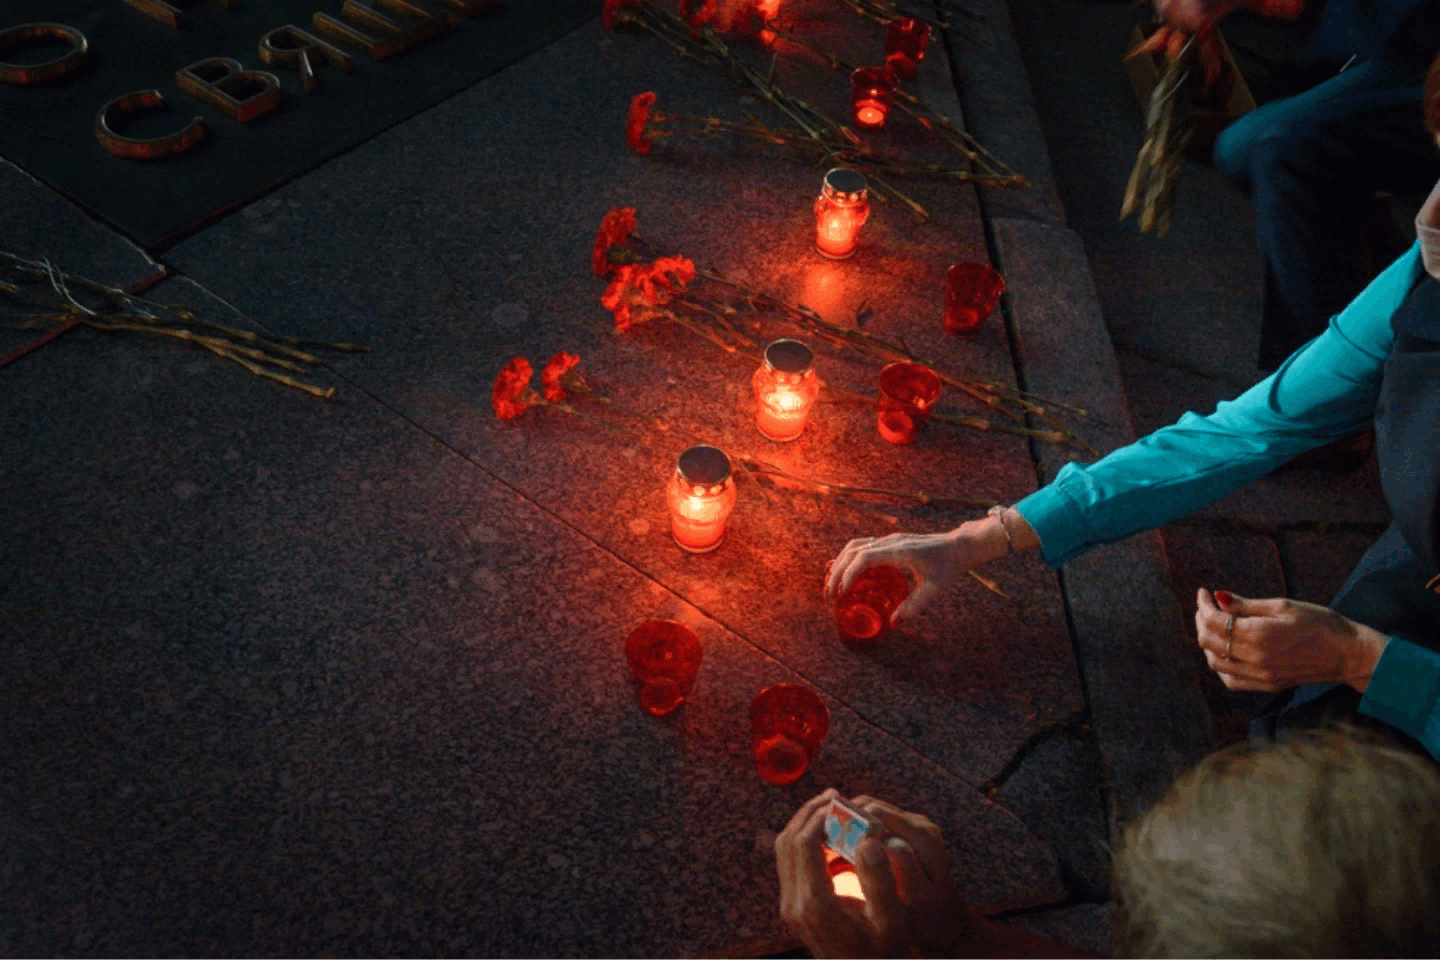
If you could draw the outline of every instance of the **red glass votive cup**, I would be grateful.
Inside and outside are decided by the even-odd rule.
[[[851,80],[852,117],[856,127],[862,129],[880,129],[884,126],[894,98],[895,81],[880,67],[864,67],[854,70]]]
[[[910,581],[902,571],[892,566],[882,565],[867,569],[857,577],[848,590],[836,598],[835,605],[837,628],[842,639],[850,642],[879,643],[887,637],[892,629],[891,616],[912,590]]]
[[[898,80],[912,80],[916,75],[931,35],[930,25],[918,19],[906,17],[894,19],[887,23],[885,48],[886,54],[886,69]]]
[[[942,382],[934,371],[920,364],[900,362],[891,364],[882,369],[878,379],[879,397],[878,429],[881,437],[893,444],[904,445],[914,443],[942,392]]]
[[[984,320],[990,316],[1005,288],[1003,276],[987,264],[967,263],[950,266],[946,275],[945,302],[945,329],[952,334],[971,335],[977,333]]]
[[[750,713],[753,734],[752,751],[759,775],[767,782],[780,787],[797,781],[804,774],[828,731],[829,723],[828,710],[819,696],[806,687],[789,684],[777,684],[763,689],[752,702]]]
[[[663,716],[680,706],[691,691],[704,653],[698,639],[688,627],[673,620],[646,620],[631,632],[626,643],[626,657],[631,671],[639,685],[637,696],[641,707],[652,715]]]

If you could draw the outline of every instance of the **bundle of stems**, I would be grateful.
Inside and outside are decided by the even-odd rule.
[[[890,0],[841,0],[842,4],[864,19],[883,26],[898,18],[912,16]],[[944,0],[933,0],[934,19],[916,16],[915,19],[923,21],[932,27],[930,42],[937,42],[939,29],[954,29],[953,13],[967,19],[979,23],[985,20],[985,15],[961,5],[948,3]]]
[[[834,481],[814,479],[793,473],[777,465],[750,454],[731,450],[731,461],[743,474],[756,483],[756,488],[769,500],[765,485],[757,481],[757,476],[780,482],[776,486],[787,486],[822,496],[864,499],[885,499],[941,508],[986,508],[995,505],[997,501],[965,495],[944,496],[916,490],[907,491],[848,484]],[[667,435],[680,435],[689,443],[700,443],[718,447],[724,446],[711,438],[673,427],[648,413],[617,404],[608,396],[595,390],[585,377],[573,371],[562,376],[560,381],[566,390],[586,397],[633,418]],[[572,404],[548,404],[569,413],[580,413]],[[654,445],[640,439],[641,444],[658,453]],[[631,432],[622,428],[621,432],[634,436]]]
[[[20,309],[11,315],[13,328],[40,328],[77,323],[108,332],[156,336],[194,344],[257,375],[328,400],[334,393],[334,387],[324,388],[295,379],[290,373],[302,374],[322,362],[305,348],[321,348],[347,352],[369,352],[370,347],[344,343],[326,343],[260,334],[215,323],[180,305],[163,305],[57,269],[46,260],[29,260],[0,250],[0,302],[8,301]],[[88,305],[77,298],[77,292],[86,295]]]
[[[1177,112],[1195,55],[1196,37],[1191,36],[1176,58],[1168,63],[1151,94],[1147,115],[1147,131],[1126,188],[1120,218],[1124,219],[1139,210],[1139,230],[1143,233],[1153,232],[1163,237],[1171,227],[1175,185],[1179,177],[1180,160],[1191,133],[1182,122],[1177,122]]]
[[[1005,423],[974,416],[934,413],[932,417],[976,429],[1015,433],[1052,442],[1075,445],[1094,454],[1094,450],[1054,420],[1051,409],[1089,418],[1086,410],[1046,399],[1002,382],[948,371],[920,356],[903,344],[892,342],[861,329],[845,327],[829,322],[808,306],[790,303],[709,269],[698,271],[697,277],[733,289],[740,295],[738,303],[701,304],[701,312],[709,316],[719,315],[727,322],[744,307],[754,316],[763,310],[797,331],[816,337],[840,351],[856,353],[881,363],[908,362],[920,364],[934,370],[943,382],[1015,422]],[[1052,430],[1036,430],[1019,425],[1027,412],[1051,424]],[[830,388],[837,398],[877,402],[875,397],[843,391]]]
[[[705,296],[693,285],[673,294],[653,312],[727,352],[761,363],[764,355],[756,338],[762,334],[761,315],[803,334],[821,340],[837,351],[879,363],[912,362],[933,369],[943,382],[1005,417],[1001,420],[936,410],[931,418],[976,430],[1010,433],[1059,444],[1069,444],[1097,456],[1098,452],[1055,420],[1052,410],[1089,418],[1089,411],[1044,398],[1002,382],[948,371],[922,357],[903,344],[889,341],[864,331],[831,323],[803,304],[793,304],[710,269],[700,269],[694,276],[729,291],[729,295]],[[827,386],[829,401],[877,404],[877,396]],[[615,263],[640,256],[627,248],[613,247],[606,254]],[[1026,413],[1046,422],[1050,429],[1036,429],[1023,424]],[[630,236],[629,242],[645,246],[638,236]]]
[[[615,22],[635,24],[657,36],[679,54],[718,70],[778,111],[804,136],[776,129],[752,116],[750,125],[728,123],[717,119],[664,115],[708,133],[726,131],[742,133],[769,142],[787,145],[818,165],[847,166],[866,174],[881,200],[896,199],[921,220],[929,218],[925,208],[894,185],[890,178],[903,177],[941,178],[1011,187],[1022,186],[1025,182],[1011,171],[952,169],[936,165],[910,164],[876,155],[856,133],[815,106],[788,92],[777,82],[773,58],[769,71],[758,70],[737,53],[708,23],[697,31],[683,18],[650,0],[633,0],[615,10]]]
[[[1023,187],[1027,185],[1025,179],[981,144],[970,134],[943,114],[931,107],[920,98],[897,85],[895,92],[895,106],[912,117],[924,128],[965,157],[977,168],[974,179],[992,186]],[[816,55],[834,70],[848,77],[857,67],[816,42],[783,30],[772,24],[768,27],[779,37]]]

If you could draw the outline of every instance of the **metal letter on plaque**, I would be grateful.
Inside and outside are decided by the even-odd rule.
[[[206,127],[201,116],[194,116],[188,126],[177,133],[155,138],[130,138],[116,132],[116,128],[130,115],[141,111],[164,108],[164,97],[154,89],[124,95],[105,104],[98,113],[95,122],[95,135],[105,150],[117,156],[128,159],[156,159],[190,150],[206,136]]]
[[[175,75],[176,83],[182,90],[199,99],[216,106],[241,124],[271,111],[278,105],[281,94],[280,81],[275,75],[266,71],[247,70],[235,59],[224,57],[215,57],[196,62],[177,71]]]

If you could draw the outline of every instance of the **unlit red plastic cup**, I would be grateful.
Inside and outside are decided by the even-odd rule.
[[[965,336],[977,334],[984,320],[991,315],[1005,287],[1003,277],[988,264],[967,263],[950,266],[946,276],[944,328],[950,333]]]
[[[673,620],[648,620],[636,627],[627,638],[626,655],[629,666],[638,684],[637,697],[642,708],[654,716],[664,716],[680,706],[691,691],[704,653],[698,639],[688,627]]]
[[[837,597],[835,603],[837,628],[842,639],[851,642],[876,643],[883,641],[892,630],[891,617],[911,591],[910,581],[902,571],[892,566],[882,565],[867,569],[856,578],[849,589]]]
[[[828,710],[819,696],[806,687],[789,684],[776,684],[762,690],[752,703],[750,711],[753,735],[752,752],[760,777],[773,785],[783,786],[798,780],[805,772],[828,731],[829,721]]]
[[[878,379],[879,399],[878,429],[881,437],[893,444],[902,445],[913,443],[926,422],[942,391],[942,382],[934,371],[920,364],[903,362],[891,364],[882,369]]]

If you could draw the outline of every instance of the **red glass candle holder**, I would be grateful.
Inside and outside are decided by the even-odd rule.
[[[672,535],[682,549],[692,553],[706,553],[718,547],[724,538],[727,519],[736,503],[736,491],[728,458],[722,451],[712,446],[696,445],[682,453],[667,489],[667,498],[672,518]]]
[[[820,382],[813,369],[813,351],[802,342],[790,338],[773,341],[766,349],[762,366],[756,370],[752,380],[757,405],[756,424],[760,433],[769,439],[779,441],[794,440],[803,431],[808,414],[818,397]]]
[[[878,429],[881,436],[890,443],[901,445],[913,443],[926,422],[942,391],[942,382],[934,371],[919,364],[902,362],[891,364],[882,369],[878,379],[879,399]]]
[[[931,35],[931,26],[918,18],[896,18],[887,23],[885,49],[886,54],[885,67],[896,78],[902,80],[912,80],[916,75]]]
[[[894,99],[895,81],[882,67],[861,67],[851,74],[852,119],[857,128],[866,130],[883,128]]]
[[[626,640],[626,657],[631,671],[638,683],[638,700],[643,709],[655,716],[664,716],[680,706],[691,691],[704,653],[698,639],[688,627],[673,620],[648,620],[636,627]]]
[[[807,687],[789,684],[778,684],[763,689],[751,704],[750,714],[753,734],[752,751],[760,777],[773,785],[782,786],[794,782],[804,774],[828,731],[829,713],[822,700]]]
[[[1005,288],[1003,276],[987,264],[967,263],[950,266],[946,275],[945,302],[945,329],[952,334],[971,335],[977,333],[984,320],[990,316]]]
[[[882,565],[867,569],[858,576],[846,592],[837,597],[835,604],[837,628],[842,639],[851,642],[880,643],[891,633],[891,616],[912,590],[910,581],[902,571],[892,566]]]
[[[853,255],[858,246],[858,235],[870,212],[867,181],[860,173],[844,168],[833,168],[825,175],[821,191],[814,204],[816,220],[816,251],[829,259],[845,259]]]

